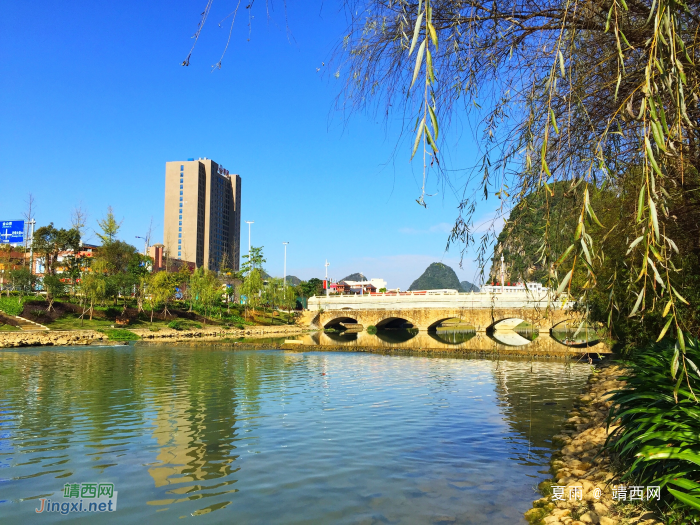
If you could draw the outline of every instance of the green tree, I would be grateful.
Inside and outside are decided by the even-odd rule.
[[[263,247],[251,247],[250,253],[243,256],[244,261],[241,267],[241,272],[245,275],[249,274],[253,269],[257,269],[262,271],[262,264],[266,262],[263,253]]]
[[[107,279],[102,270],[101,266],[98,264],[93,266],[90,272],[85,272],[81,278],[80,287],[80,291],[83,297],[84,304],[83,311],[80,317],[82,326],[85,315],[89,311],[89,319],[92,320],[94,311],[94,305],[103,301],[107,295]]]
[[[70,250],[76,253],[80,248],[80,235],[78,230],[74,229],[56,229],[51,222],[49,225],[38,228],[34,233],[34,238],[32,243],[32,247],[35,253],[43,257],[44,261],[45,273],[52,275],[56,273],[57,260],[60,252]]]
[[[14,291],[19,291],[20,301],[23,294],[28,293],[33,293],[35,285],[37,281],[37,277],[26,268],[20,268],[9,271],[9,280]]]
[[[95,232],[105,246],[116,241],[116,236],[120,228],[123,221],[117,221],[114,215],[112,207],[108,205],[107,213],[103,219],[97,221],[100,229],[102,233]]]
[[[315,296],[319,296],[323,295],[323,281],[317,278],[313,278],[306,281],[301,281],[300,286],[303,297],[308,298]]]
[[[179,283],[178,275],[173,273],[163,271],[152,274],[149,284],[148,291],[150,295],[151,311],[151,324],[153,317],[153,312],[155,305],[163,305],[163,316],[169,315],[168,306],[175,296],[176,290]]]
[[[240,290],[241,295],[245,297],[246,315],[250,306],[254,310],[260,303],[260,293],[263,287],[263,283],[260,270],[256,269],[252,269],[247,275],[244,280]]]
[[[47,299],[49,303],[47,311],[51,311],[53,308],[53,304],[56,297],[65,293],[66,285],[59,276],[48,274],[44,276],[42,281],[43,287],[47,295]]]

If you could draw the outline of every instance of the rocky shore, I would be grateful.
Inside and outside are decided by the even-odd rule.
[[[174,330],[167,327],[154,332],[148,329],[128,329],[144,340],[154,341],[161,340],[177,341],[206,340],[215,340],[225,338],[234,338],[250,336],[283,336],[287,334],[300,333],[305,330],[301,327],[294,325],[281,325],[277,326],[252,326],[242,329],[227,329],[219,327],[205,327],[201,329],[187,330]],[[10,348],[36,346],[67,346],[86,345],[105,342],[109,339],[106,334],[95,330],[74,330],[70,331],[22,331],[0,332],[0,348]]]
[[[640,505],[622,505],[613,499],[613,487],[620,484],[613,471],[610,457],[606,454],[598,455],[609,433],[618,427],[612,426],[606,430],[606,419],[612,404],[609,392],[625,385],[618,377],[624,374],[624,369],[617,365],[604,365],[596,368],[589,378],[586,390],[579,398],[562,432],[553,437],[553,442],[563,447],[552,456],[551,465],[552,479],[540,483],[539,488],[544,497],[535,501],[532,508],[525,513],[526,520],[533,525],[584,525],[589,524],[612,525],[663,525],[654,516]]]

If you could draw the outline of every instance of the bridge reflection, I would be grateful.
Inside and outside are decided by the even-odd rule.
[[[411,329],[388,329],[386,330],[377,330],[376,334],[360,331],[328,332],[320,331],[298,337],[303,346],[357,347],[373,349],[438,350],[462,352],[492,352],[521,350],[525,353],[548,354],[564,354],[579,355],[583,353],[611,353],[603,343],[593,342],[588,345],[567,346],[547,333],[541,333],[506,331],[496,331],[492,333],[476,332],[469,330],[440,330],[428,332]]]

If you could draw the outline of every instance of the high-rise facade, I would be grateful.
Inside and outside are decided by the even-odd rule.
[[[192,262],[198,267],[203,266],[211,270],[220,270],[224,265],[237,271],[239,268],[240,256],[241,179],[239,175],[232,174],[211,159],[201,158],[182,161],[166,162],[165,187],[164,244],[167,257]]]

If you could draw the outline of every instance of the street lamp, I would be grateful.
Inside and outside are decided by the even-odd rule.
[[[329,294],[330,284],[329,285],[328,278],[328,266],[330,266],[330,264],[326,259],[325,266],[325,270],[326,290],[326,295],[328,298]]]
[[[248,224],[249,228],[249,240],[248,247],[249,263],[250,265],[250,260],[251,238],[251,224],[255,223],[253,222],[255,221],[244,221]]]
[[[143,237],[136,235],[135,238],[139,238],[144,240],[145,242],[144,255],[147,255],[148,249],[148,239],[147,237]]]
[[[284,262],[283,283],[283,289],[286,290],[286,260],[287,246],[290,242],[283,242],[284,248]]]

